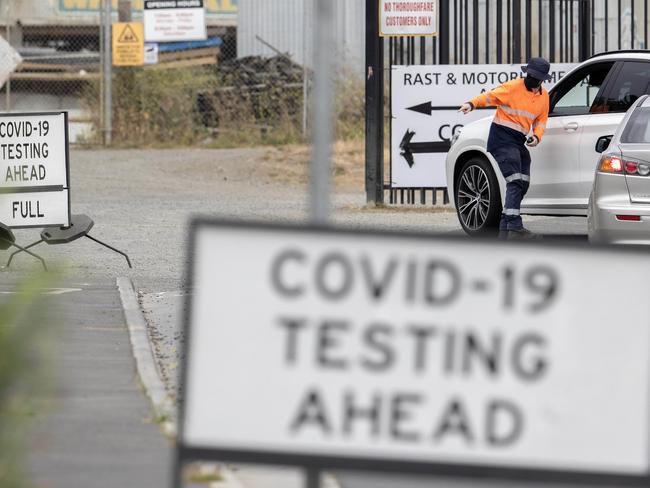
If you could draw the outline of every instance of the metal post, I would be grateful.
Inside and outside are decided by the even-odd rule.
[[[584,61],[590,56],[591,34],[590,30],[591,26],[591,16],[589,3],[584,1],[579,3],[579,40],[578,38],[579,46],[579,61]]]
[[[11,112],[11,74],[7,77],[6,86],[6,112]],[[7,18],[7,24],[6,29],[7,39],[6,39],[9,44],[11,44],[11,27],[9,18]]]
[[[383,39],[379,35],[379,2],[375,0],[366,0],[366,92],[365,96],[366,116],[365,166],[366,178],[366,194],[367,202],[371,204],[380,204],[384,202],[384,175],[383,168],[384,162],[383,157],[384,135],[384,70]]]
[[[310,468],[306,468],[306,488],[320,488],[320,479],[321,475],[319,469]]]
[[[313,223],[326,224],[329,217],[330,205],[329,198],[330,189],[331,145],[333,129],[332,104],[332,81],[334,44],[333,39],[334,24],[333,17],[333,2],[329,0],[317,0],[314,15],[314,57],[315,67],[313,135],[313,153],[311,163],[310,192],[311,202],[311,219]]]
[[[118,18],[119,22],[130,22],[132,19],[132,0],[119,0],[118,5]]]
[[[302,129],[303,138],[307,138],[308,120],[308,104],[309,100],[308,83],[308,79],[309,71],[307,67],[308,51],[307,47],[308,43],[307,39],[308,35],[308,8],[309,2],[303,2],[303,33],[302,31],[303,39],[303,57],[302,61],[303,69],[303,96]]]
[[[521,0],[513,0],[512,5],[513,24],[512,28],[513,32],[513,53],[512,62],[516,64],[521,63],[521,44],[522,36],[521,13]]]
[[[104,115],[104,144],[109,147],[112,143],[112,37],[111,0],[103,0],[104,4],[103,14],[104,42],[103,65],[104,107],[103,111]]]

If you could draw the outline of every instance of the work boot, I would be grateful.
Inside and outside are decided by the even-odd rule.
[[[532,232],[524,228],[520,229],[514,230],[509,230],[507,240],[541,240],[542,236],[538,234]]]

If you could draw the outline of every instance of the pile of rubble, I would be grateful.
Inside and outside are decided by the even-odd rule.
[[[275,125],[280,120],[300,123],[302,111],[305,69],[287,56],[281,55],[269,58],[253,56],[224,61],[216,67],[217,85],[215,89],[199,95],[198,106],[204,125],[217,128],[233,123],[246,121],[249,125],[253,124],[264,130]]]

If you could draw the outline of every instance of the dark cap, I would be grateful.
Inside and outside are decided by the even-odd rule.
[[[522,66],[522,71],[530,76],[539,80],[548,81],[553,77],[549,75],[550,67],[550,63],[543,58],[536,57],[530,59],[527,66]]]

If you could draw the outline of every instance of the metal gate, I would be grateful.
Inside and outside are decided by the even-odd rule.
[[[389,97],[385,100],[384,93],[390,94],[390,71],[394,65],[521,63],[534,56],[544,57],[551,62],[579,62],[597,53],[613,50],[648,49],[648,0],[442,0],[438,1],[439,23],[438,37],[379,37],[379,0],[367,0],[366,55],[367,64],[366,109],[366,190],[368,203],[383,203],[387,191],[390,203],[426,203],[428,191],[432,194],[432,203],[436,205],[436,188],[395,188],[384,181],[384,125],[390,123]]]

